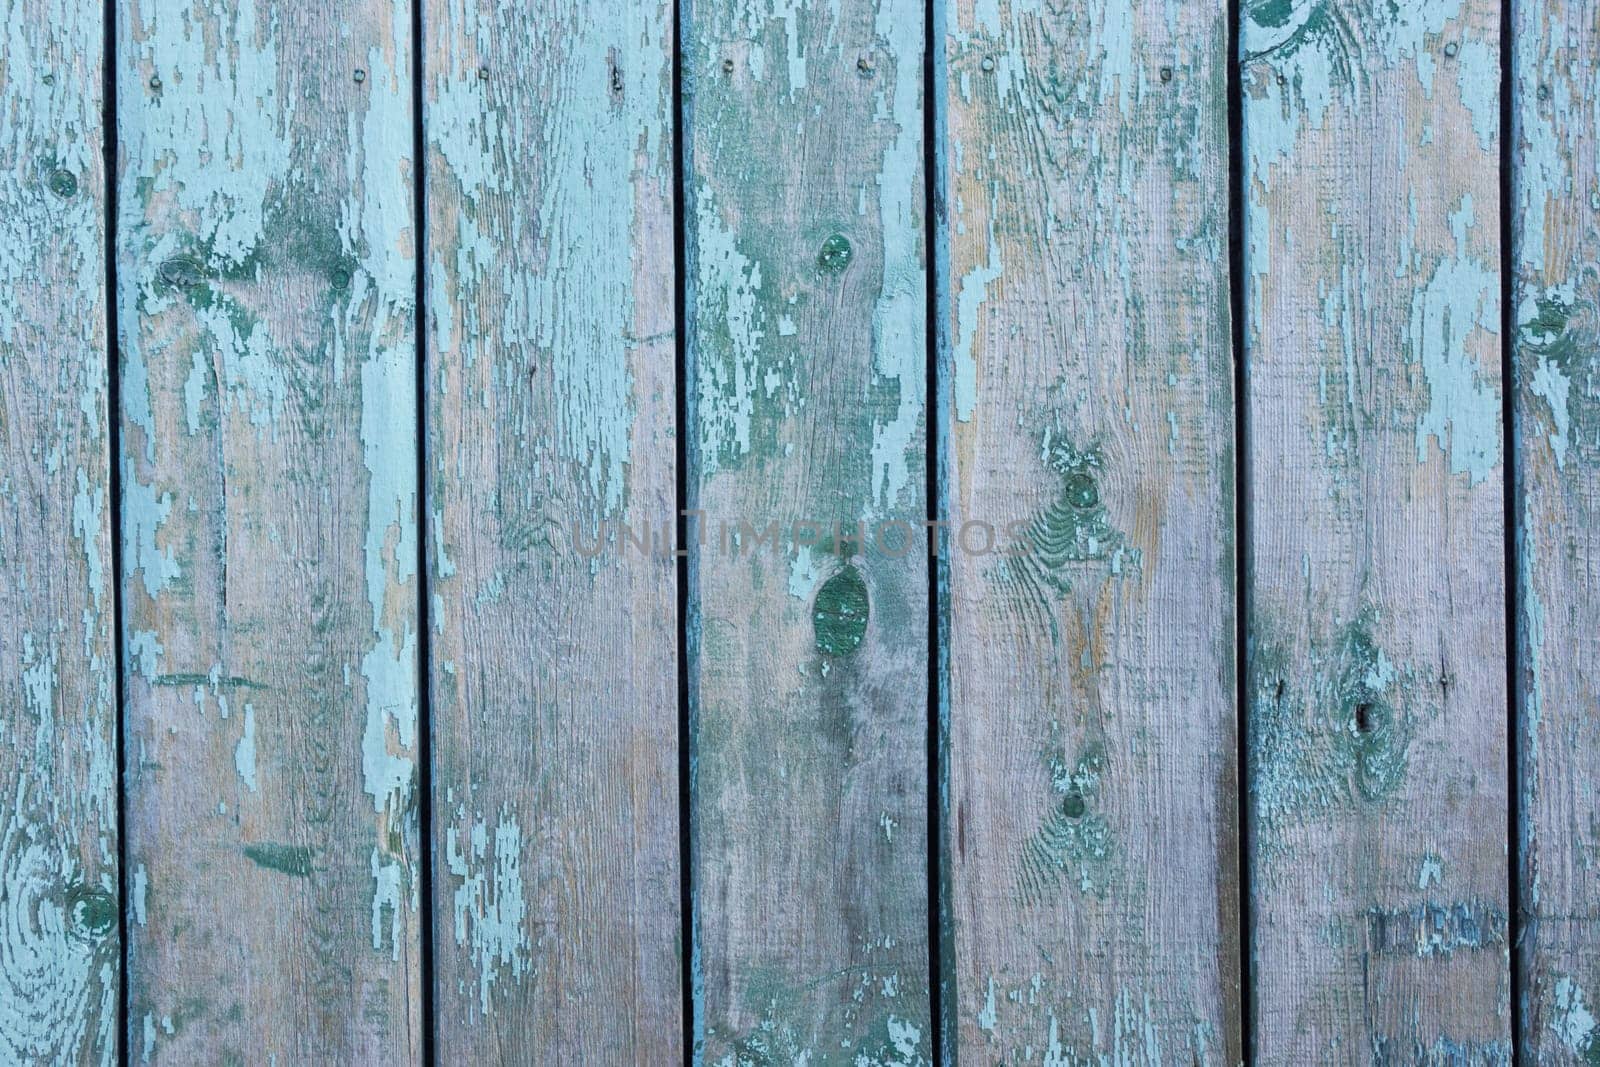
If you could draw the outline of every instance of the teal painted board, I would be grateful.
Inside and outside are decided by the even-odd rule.
[[[416,1062],[421,1054],[417,757],[418,536],[410,7],[374,0],[336,10],[311,0],[125,1],[118,5],[118,289],[121,403],[121,519],[129,886],[129,1054],[137,1063]]]
[[[116,666],[107,403],[106,183],[103,171],[102,10],[73,0],[6,0],[0,48],[0,457],[0,770],[0,1063],[109,1064],[116,1061],[119,987]]]
[[[923,82],[925,31],[922,4],[908,0],[765,4],[724,1],[691,5],[683,30],[687,304],[690,545],[689,635],[695,1056],[699,1063],[927,1064],[933,1047],[928,976],[927,791],[928,570],[921,528],[925,514],[926,271]]]
[[[1416,0],[1356,7],[1319,1],[1246,3],[1241,27],[1246,395],[1249,869],[1255,1053],[1260,1064],[1391,1062],[1505,1064],[1511,1055],[1507,845],[1508,747],[1504,549],[1499,176],[1499,4],[1493,0]]]
[[[1536,1065],[1600,1061],[1600,874],[1600,829],[1595,815],[1600,746],[1600,677],[1600,559],[1592,532],[1600,527],[1600,156],[1600,86],[1594,73],[1600,58],[1600,6],[1589,0],[1532,0],[1514,5],[1512,180],[1515,342],[1515,453],[1519,493],[1514,504],[1518,553],[1518,760],[1520,799],[1520,961],[1524,980],[1520,1017],[1524,1062]]]
[[[605,5],[559,0],[514,6],[482,0],[429,0],[424,9],[426,175],[426,427],[433,765],[434,985],[439,1062],[669,1064],[682,1059],[676,560],[656,539],[673,528],[676,482],[672,72],[673,6],[664,0]],[[625,530],[650,539],[650,550],[630,546]]]
[[[1080,0],[1066,4],[954,2],[945,6],[943,180],[948,267],[941,319],[943,517],[953,526],[942,602],[948,610],[943,849],[948,870],[947,1009],[954,1056],[968,1063],[1234,1064],[1241,1059],[1235,621],[1233,368],[1229,302],[1228,5]]]

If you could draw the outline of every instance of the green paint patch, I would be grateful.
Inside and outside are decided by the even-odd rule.
[[[1069,760],[1063,751],[1047,756],[1051,779],[1052,806],[1042,819],[1039,828],[1024,842],[1016,887],[1019,898],[1025,906],[1045,905],[1055,900],[1064,886],[1071,885],[1081,893],[1103,894],[1109,885],[1115,840],[1107,820],[1094,808],[1106,759],[1103,747],[1097,743],[1087,744],[1076,760]]]
[[[840,234],[833,234],[825,239],[818,254],[817,261],[819,269],[826,274],[839,275],[847,268],[853,257],[853,250],[847,238]]]
[[[1373,637],[1377,614],[1370,610],[1343,627],[1326,645],[1312,645],[1301,662],[1293,663],[1286,647],[1254,638],[1251,659],[1251,713],[1248,725],[1252,797],[1263,848],[1269,850],[1280,827],[1358,805],[1381,804],[1398,792],[1406,776],[1410,748],[1422,716],[1435,710],[1423,700],[1437,687],[1426,683],[1415,669],[1393,665]]]
[[[82,932],[86,940],[97,940],[111,933],[116,927],[118,920],[118,906],[114,895],[99,887],[77,882],[68,888],[65,895],[67,910],[73,920],[75,928]]]
[[[52,192],[57,196],[64,199],[72,197],[77,193],[79,187],[77,177],[70,171],[63,168],[54,170],[51,174],[48,184]]]
[[[1260,26],[1272,28],[1282,27],[1288,23],[1294,11],[1294,0],[1265,0],[1265,2],[1250,5],[1249,17]]]
[[[1600,335],[1590,303],[1576,299],[1572,286],[1549,288],[1540,295],[1523,301],[1520,311],[1518,358],[1519,376],[1531,394],[1544,401],[1548,421],[1543,428],[1559,469],[1564,467],[1569,453],[1591,460],[1600,455]]]
[[[822,585],[813,604],[813,621],[816,647],[824,656],[845,656],[857,650],[865,637],[870,611],[867,587],[858,569],[849,564]]]
[[[295,846],[269,842],[244,846],[244,855],[257,865],[293,877],[309,877],[313,870],[314,850],[305,846]]]

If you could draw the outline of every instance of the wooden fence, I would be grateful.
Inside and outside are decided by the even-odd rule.
[[[1600,0],[650,0],[108,0],[0,0],[0,1063],[1011,1064],[1550,1064],[1600,1061]]]

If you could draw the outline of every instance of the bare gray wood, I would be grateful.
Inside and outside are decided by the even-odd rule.
[[[1228,298],[1227,7],[1220,3],[1170,5],[1113,0],[995,6],[961,0],[949,6],[944,40],[944,174],[949,293],[942,306],[942,463],[948,546],[948,793],[944,806],[953,987],[945,992],[957,1052],[964,1062],[1237,1063],[1240,1037],[1233,508],[1233,376]]]
[[[1408,0],[1390,4],[1247,2],[1242,24],[1249,651],[1248,781],[1255,1050],[1259,1064],[1391,1062],[1501,1064],[1510,1060],[1507,888],[1507,742],[1498,175],[1498,4],[1492,0]]]
[[[922,79],[925,33],[922,5],[908,0],[757,5],[722,0],[693,5],[683,31],[688,262],[690,498],[696,511],[691,563],[690,645],[696,1054],[705,1062],[922,1063],[931,1055],[927,928],[927,566],[924,552],[926,327]]]
[[[410,9],[406,3],[375,0],[335,8],[310,0],[265,4],[244,0],[184,4],[123,0],[118,7],[120,417],[130,914],[128,1041],[140,1063],[418,1062],[421,1054],[417,752],[418,549]]]
[[[427,143],[427,431],[432,660],[436,1042],[439,1062],[666,1064],[682,1056],[676,585],[671,544],[675,503],[672,5],[662,2],[601,6],[573,0],[512,7],[481,0],[430,0],[425,9],[425,123]],[[652,547],[631,549],[624,528]]]
[[[0,50],[0,455],[0,715],[0,1063],[111,1064],[118,1058],[117,1007],[119,988],[116,671],[108,443],[102,68],[102,8],[63,0],[6,0]]]
[[[1594,76],[1600,57],[1600,6],[1589,0],[1534,0],[1513,5],[1513,207],[1516,453],[1519,637],[1520,941],[1523,988],[1521,1027],[1523,1062],[1539,1065],[1600,1062],[1600,880],[1595,870],[1600,834],[1594,815],[1600,736],[1595,711],[1600,702],[1600,555],[1593,542],[1600,523],[1600,214],[1595,197],[1600,176],[1600,88]]]

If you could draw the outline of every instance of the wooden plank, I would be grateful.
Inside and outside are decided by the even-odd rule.
[[[1513,5],[1513,232],[1516,341],[1515,440],[1519,626],[1520,960],[1524,982],[1520,1033],[1524,1063],[1596,1062],[1600,1054],[1600,878],[1595,869],[1600,842],[1594,811],[1600,732],[1594,713],[1600,699],[1600,553],[1593,542],[1600,523],[1600,216],[1595,199],[1600,171],[1600,89],[1593,74],[1600,57],[1600,5],[1590,0],[1533,0]]]
[[[945,507],[956,536],[948,551],[948,795],[945,807],[954,988],[947,995],[957,1053],[970,1062],[1236,1063],[1240,1056],[1231,334],[1228,300],[1227,6],[1219,2],[1178,5],[1102,0],[1051,5],[956,2],[944,33],[945,176],[948,297],[941,306]]]
[[[1255,1046],[1259,1063],[1508,1063],[1507,784],[1498,168],[1498,3],[1493,0],[1410,0],[1393,4],[1249,3],[1242,26],[1248,459],[1249,814]]]
[[[0,643],[0,1063],[111,1064],[118,1056],[116,1013],[119,993],[116,676],[108,441],[102,83],[103,27],[101,7],[62,0],[6,0],[0,51],[0,454]]]
[[[704,542],[691,545],[690,653],[696,1050],[705,1062],[917,1063],[931,1056],[926,863],[927,566],[924,553],[926,326],[922,80],[925,39],[922,5],[912,1],[759,4],[695,3],[683,32],[688,250],[690,497]]]
[[[421,1038],[418,899],[416,410],[410,12],[406,3],[375,0],[336,9],[313,1],[210,0],[188,4],[123,0],[117,25],[119,163],[118,301],[121,330],[123,614],[128,742],[127,826],[133,915],[129,956],[131,1055],[167,1063],[417,1061]]]
[[[672,5],[664,0],[606,6],[570,0],[515,7],[484,0],[430,0],[425,9],[429,332],[426,382],[431,584],[437,1055],[441,1063],[673,1063],[682,1057],[675,559],[616,550],[622,527],[671,532],[675,501]],[[614,540],[599,548],[602,524]]]

